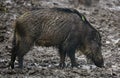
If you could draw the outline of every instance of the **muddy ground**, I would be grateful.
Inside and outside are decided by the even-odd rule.
[[[99,0],[99,2],[94,2],[94,0],[92,0],[92,1],[91,5],[87,6],[84,4],[76,5],[74,1],[70,2],[73,0],[0,0],[0,78],[120,78],[120,1],[118,0]],[[105,68],[99,68],[97,67],[93,64],[88,64],[84,55],[79,54],[79,52],[76,53],[76,59],[79,64],[80,64],[79,68],[72,68],[69,66],[64,69],[60,69],[57,67],[59,62],[59,56],[56,48],[50,47],[49,48],[43,47],[38,47],[34,46],[29,53],[25,56],[24,63],[24,68],[21,72],[16,68],[13,70],[7,67],[6,66],[10,60],[11,40],[12,42],[13,33],[13,29],[12,25],[15,19],[25,12],[36,8],[40,8],[41,7],[69,7],[76,8],[79,12],[83,13],[92,25],[101,33],[102,37],[102,52],[104,57],[105,63]],[[66,59],[68,65],[70,62],[68,58]],[[17,67],[17,60],[15,63],[15,67]]]

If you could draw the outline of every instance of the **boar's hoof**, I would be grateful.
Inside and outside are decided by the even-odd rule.
[[[101,68],[105,68],[105,66],[103,65],[96,65],[96,66]]]
[[[80,65],[77,63],[72,63],[71,65],[72,69],[74,67],[78,67]]]
[[[8,67],[12,67],[10,68],[14,69],[14,63],[13,62],[9,62]]]
[[[66,64],[64,63],[60,63],[59,65],[60,69],[61,69],[65,68]]]
[[[105,67],[103,61],[101,62],[95,62],[95,64],[97,67],[104,68]]]

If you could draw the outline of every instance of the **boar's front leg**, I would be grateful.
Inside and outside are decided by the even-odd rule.
[[[76,36],[72,33],[71,33],[65,42],[64,45],[67,55],[70,57],[71,63],[71,67],[77,67],[79,65],[76,63],[75,56],[75,52],[78,45],[78,40]]]
[[[70,58],[71,62],[71,67],[77,67],[79,65],[76,63],[75,56],[75,50],[76,50],[75,46],[70,44],[69,47],[68,49],[67,47],[67,54]]]

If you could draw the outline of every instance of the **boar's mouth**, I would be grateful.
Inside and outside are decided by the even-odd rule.
[[[94,56],[92,59],[92,60],[97,67],[104,67],[104,63],[103,58],[102,56]]]

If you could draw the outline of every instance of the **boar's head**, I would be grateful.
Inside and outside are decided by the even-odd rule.
[[[85,51],[87,58],[91,59],[94,63],[95,65],[99,67],[103,67],[104,66],[103,55],[102,57],[101,46],[101,38],[100,34],[97,30],[93,29],[95,30],[90,31],[87,36],[85,40],[86,40],[85,43]]]

